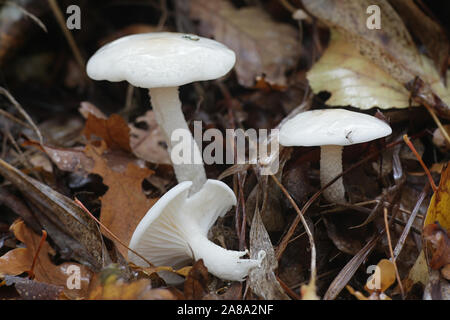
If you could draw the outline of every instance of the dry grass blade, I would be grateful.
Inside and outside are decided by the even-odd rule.
[[[72,35],[69,30],[66,26],[65,19],[56,1],[57,0],[48,0],[48,2],[53,12],[60,27],[63,32],[65,37],[71,48],[75,58],[80,67],[81,70],[84,75],[85,73],[85,62],[77,45]]]
[[[382,232],[377,235],[373,236],[371,240],[349,261],[332,282],[329,287],[323,298],[325,300],[334,300],[337,296],[347,284],[352,277],[360,266],[365,260],[374,248],[376,244],[381,237],[384,233],[384,229]]]
[[[419,210],[424,200],[428,193],[430,186],[428,183],[424,188],[419,197],[419,198],[410,215],[407,223],[405,226],[403,231],[398,241],[394,250],[394,254],[393,255],[394,259],[397,259],[402,249],[410,230],[411,230],[412,225],[416,218]]]

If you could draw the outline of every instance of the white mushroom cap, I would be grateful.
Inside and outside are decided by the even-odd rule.
[[[213,40],[193,35],[179,33],[161,32],[150,33],[131,35],[116,40],[100,48],[89,60],[87,66],[87,73],[93,80],[106,80],[115,82],[124,80],[137,87],[147,88],[168,87],[174,87],[197,81],[210,80],[220,78],[230,71],[235,63],[235,53],[222,44]]]
[[[129,247],[139,253],[156,266],[168,266],[179,268],[186,265],[193,259],[197,260],[202,259],[209,272],[223,279],[229,280],[242,281],[248,273],[250,269],[260,265],[263,255],[260,260],[239,259],[248,252],[227,250],[208,240],[207,235],[210,228],[219,216],[223,216],[236,202],[236,198],[232,190],[223,182],[216,180],[207,180],[202,189],[188,198],[189,188],[193,182],[187,181],[180,183],[165,194],[158,201],[147,213],[138,225],[131,239]],[[144,261],[130,251],[129,256],[130,260],[137,265],[147,265]]]
[[[381,120],[372,116],[366,114],[350,111],[343,109],[328,109],[324,110],[314,110],[301,113],[289,120],[281,127],[279,137],[280,144],[284,146],[313,146],[336,145],[345,146],[374,140],[391,134],[392,130],[388,124]]]

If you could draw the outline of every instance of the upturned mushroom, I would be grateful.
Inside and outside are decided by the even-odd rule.
[[[191,150],[191,162],[173,161],[174,170],[178,181],[193,181],[191,193],[197,192],[206,181],[206,175],[203,165],[201,151],[193,138],[182,112],[178,90],[179,86],[197,81],[213,80],[222,77],[232,69],[235,63],[235,53],[220,43],[213,40],[189,34],[159,32],[126,36],[116,40],[100,48],[89,60],[87,66],[87,73],[93,80],[107,80],[113,82],[126,81],[137,87],[148,88],[153,109],[158,123],[164,133],[170,152],[174,146],[172,135],[176,129],[183,129],[189,141],[180,141],[184,144],[182,150]]]
[[[280,129],[279,140],[281,145],[286,146],[321,146],[320,167],[320,180],[323,187],[340,174],[342,173],[342,154],[343,146],[351,145],[366,142],[387,136],[391,134],[392,130],[388,124],[381,120],[372,116],[366,114],[350,111],[343,109],[329,109],[325,110],[314,110],[301,113],[286,122]],[[323,194],[326,200],[330,202],[341,203],[345,202],[345,190],[342,177],[324,190]]]
[[[219,216],[223,216],[236,202],[236,198],[232,190],[223,182],[216,180],[207,180],[200,191],[188,197],[189,189],[192,183],[187,181],[180,183],[169,191],[151,208],[140,222],[135,230],[130,242],[129,247],[157,266],[170,266],[174,268],[183,267],[193,260],[203,259],[205,265],[210,273],[224,280],[243,281],[250,269],[259,266],[265,255],[264,251],[259,251],[258,260],[246,259],[240,259],[248,252],[227,250],[215,244],[207,238],[208,232]],[[146,262],[130,251],[129,256],[130,261],[138,265],[146,266]],[[175,277],[162,273],[163,278],[168,282],[177,282]]]

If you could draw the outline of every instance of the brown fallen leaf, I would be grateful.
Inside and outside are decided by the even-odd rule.
[[[184,284],[184,291],[185,299],[192,300],[201,300],[204,296],[208,294],[208,281],[209,277],[207,268],[205,267],[202,258],[201,260],[196,261],[189,272],[188,276]]]
[[[132,281],[122,278],[120,274],[118,274],[117,270],[113,270],[114,265],[111,265],[103,270],[100,274],[95,275],[90,286],[89,300],[174,300],[178,298],[168,289],[157,288],[155,289],[152,288],[150,279],[141,279]]]
[[[134,154],[139,158],[152,163],[161,164],[171,164],[171,162],[164,136],[157,123],[153,111],[147,111],[145,115],[137,118],[135,122],[138,123],[145,123],[147,128],[144,130],[130,124],[130,145]]]
[[[36,141],[28,140],[21,145],[28,146],[32,146],[37,148],[46,153],[51,160],[59,169],[63,171],[76,172],[87,172],[92,170],[94,164],[92,160],[84,154],[84,147],[65,148],[55,147],[45,144],[41,144]]]
[[[407,0],[391,0],[390,4],[394,7],[410,30],[423,43],[427,50],[429,55],[434,62],[436,68],[442,79],[446,80],[446,75],[448,63],[450,43],[442,26],[420,9],[416,2]]]
[[[111,149],[118,149],[123,150],[127,152],[131,152],[130,141],[130,130],[127,123],[121,116],[116,114],[112,114],[108,119],[98,118],[93,114],[89,112],[88,116],[83,133],[89,140],[92,135],[96,136],[104,140],[107,146]]]
[[[64,287],[45,283],[40,282],[26,278],[19,277],[15,276],[5,276],[5,284],[9,286],[13,285],[23,300],[58,300],[64,298],[63,291]]]
[[[74,263],[64,263],[58,266],[53,263],[50,258],[55,252],[46,240],[39,252],[34,269],[35,281],[64,287],[67,296],[74,297],[84,297],[87,293],[89,282],[92,275],[90,270],[84,266]],[[0,277],[7,275],[19,275],[26,271],[30,270],[41,240],[41,237],[28,228],[22,220],[18,220],[11,225],[11,229],[18,240],[25,244],[26,248],[17,248],[9,251],[0,258]],[[66,286],[68,279],[71,275],[68,271],[69,266],[76,266],[80,271],[80,289],[68,289]]]
[[[29,200],[29,204],[32,205],[33,213],[39,221],[40,225],[48,232],[49,236],[60,250],[58,251],[64,259],[73,259],[83,264],[87,265],[94,271],[99,271],[104,263],[110,258],[105,252],[103,242],[98,228],[94,221],[71,199],[63,195],[44,184],[26,175],[0,158],[0,174],[22,192],[23,196]]]
[[[423,236],[426,241],[431,245],[432,257],[430,262],[429,260],[429,266],[433,269],[438,270],[446,266],[450,265],[450,239],[446,231],[440,228],[438,224],[430,224],[424,227]],[[444,269],[444,274],[447,270],[449,269]]]
[[[99,175],[103,177],[103,183],[108,186],[108,190],[105,195],[101,197],[102,209],[101,207],[100,221],[123,242],[127,244],[130,240],[133,233],[137,225],[149,209],[158,199],[148,199],[142,191],[142,184],[143,180],[153,174],[153,171],[144,167],[139,167],[135,164],[130,162],[123,166],[119,167],[111,167],[105,155],[107,153],[105,144],[102,140],[101,146],[97,147],[93,145],[87,145],[85,152],[87,156],[93,160],[95,164],[91,172]],[[118,243],[118,250],[127,258],[128,250]]]
[[[239,9],[234,8],[230,2],[222,0],[211,1],[207,0],[190,0],[190,18],[200,20],[199,33],[204,36],[212,36],[218,41],[222,42],[236,52],[237,60],[235,69],[237,74],[239,83],[244,86],[250,87],[254,85],[256,77],[264,74],[267,81],[273,84],[284,86],[287,82],[285,72],[295,67],[300,56],[301,47],[297,30],[290,25],[273,21],[265,11],[258,7],[246,7]]]

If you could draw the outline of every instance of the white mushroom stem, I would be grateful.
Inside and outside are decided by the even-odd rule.
[[[183,114],[179,97],[178,87],[165,87],[163,88],[150,88],[149,92],[153,109],[155,113],[155,117],[165,136],[174,169],[178,182],[189,181],[193,182],[190,193],[193,194],[200,190],[203,185],[206,181],[206,175],[202,159],[201,152],[190,131]],[[174,147],[179,143],[183,143],[183,150],[187,150],[190,148],[191,152],[187,163],[183,161],[174,161],[171,152]],[[176,129],[184,130],[183,134],[182,141],[172,141],[172,135]],[[186,139],[189,141],[184,141]]]
[[[323,187],[337,176],[342,173],[343,169],[342,164],[342,151],[343,147],[339,145],[327,145],[321,146],[320,169],[320,176],[321,186]],[[342,177],[341,177],[336,181],[322,192],[326,200],[333,203],[345,203],[345,190]]]
[[[223,279],[238,281],[243,281],[251,269],[256,267],[260,267],[262,261],[267,253],[261,250],[258,254],[258,259],[239,259],[249,253],[246,251],[235,251],[222,248],[202,235],[198,235],[189,241],[188,242],[192,250],[194,260],[202,259],[209,272]]]

